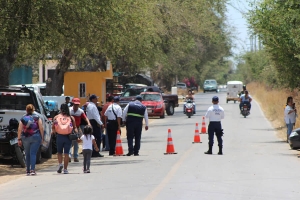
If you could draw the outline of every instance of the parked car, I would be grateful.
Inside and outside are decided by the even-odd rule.
[[[178,82],[176,85],[177,88],[183,89],[187,89],[187,88],[186,84],[182,82]]]
[[[204,93],[208,91],[213,91],[218,92],[218,86],[217,81],[213,79],[208,79],[210,80],[205,80],[204,82],[203,89]]]
[[[33,104],[35,108],[36,113],[42,120],[44,128],[44,139],[45,141],[39,150],[37,156],[37,163],[41,163],[41,157],[48,158],[52,158],[52,147],[51,130],[52,122],[48,119],[49,113],[46,107],[45,107],[43,99],[41,95],[38,91],[33,90],[26,87],[15,87],[10,86],[6,87],[0,87],[0,156],[5,156],[4,154],[6,146],[5,146],[8,128],[9,122],[11,118],[21,119],[24,114],[26,114],[26,106],[29,104]],[[49,146],[45,147],[45,145],[46,144]],[[55,145],[52,146],[55,148]]]
[[[147,107],[148,115],[149,116],[158,116],[161,118],[165,118],[165,104],[163,99],[161,93],[157,92],[143,92],[140,94],[142,97],[142,104],[146,106]]]
[[[163,93],[158,87],[154,86],[148,86],[146,87],[136,87],[128,89],[120,96],[120,105],[122,108],[122,109],[126,107],[126,106],[130,101],[134,101],[136,96],[141,94],[143,92],[157,92],[161,94],[163,99],[165,102],[165,107],[167,115],[173,115],[175,110],[176,109],[174,108],[179,106],[178,99],[178,95],[166,94]]]

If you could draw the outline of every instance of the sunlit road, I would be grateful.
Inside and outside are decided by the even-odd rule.
[[[120,199],[194,199],[209,200],[218,199],[222,200],[247,199],[260,200],[289,199],[300,199],[299,185],[300,181],[300,163],[295,151],[290,151],[287,143],[282,142],[278,139],[269,122],[266,120],[256,102],[253,103],[251,115],[245,119],[239,114],[238,105],[232,102],[226,103],[226,94],[222,92],[217,94],[220,98],[220,103],[225,110],[225,119],[222,124],[224,129],[224,156],[217,155],[217,144],[215,143],[213,151],[214,155],[204,155],[208,147],[208,141],[207,134],[201,134],[202,144],[192,144],[196,121],[201,126],[202,118],[206,110],[211,104],[211,98],[217,93],[196,94],[197,108],[197,114],[189,119],[182,112],[182,106],[178,107],[174,116],[168,116],[164,119],[156,119],[151,123],[148,132],[143,132],[140,156],[136,157],[110,157],[104,152],[105,158],[92,159],[91,174],[82,174],[82,163],[71,163],[69,167],[70,174],[56,174],[56,166],[44,170],[38,171],[38,175],[34,177],[24,177],[0,186],[0,200],[13,199],[31,200],[40,199]],[[168,128],[172,129],[172,135],[177,155],[165,155]],[[123,140],[124,153],[127,153],[127,142]]]

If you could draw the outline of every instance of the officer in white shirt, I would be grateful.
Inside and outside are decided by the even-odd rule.
[[[100,148],[101,141],[102,135],[102,128],[104,127],[102,121],[101,121],[99,112],[96,105],[98,97],[94,94],[89,97],[90,102],[87,106],[86,110],[86,114],[92,126],[93,130],[93,134],[95,138],[97,146]],[[105,157],[102,155],[94,149],[92,155],[92,157]]]
[[[108,134],[109,146],[110,146],[109,155],[111,156],[115,154],[115,148],[116,144],[117,132],[118,130],[121,131],[120,129],[121,125],[122,109],[119,105],[118,103],[119,101],[119,97],[117,96],[115,96],[112,104],[110,105],[109,105],[104,114],[105,115],[105,119],[106,133]]]
[[[209,141],[209,150],[204,154],[212,154],[212,149],[214,142],[214,135],[215,133],[218,141],[219,150],[218,154],[221,155],[223,154],[222,150],[223,144],[222,138],[223,134],[223,130],[221,124],[221,120],[224,119],[224,109],[220,106],[218,105],[219,101],[219,98],[216,96],[215,95],[212,99],[212,101],[213,105],[209,107],[205,116],[205,117],[209,119],[208,133]]]
[[[128,152],[127,156],[130,156],[134,154],[134,156],[139,156],[140,144],[142,130],[143,122],[143,118],[145,118],[145,122],[146,124],[145,129],[147,132],[148,128],[148,113],[146,107],[146,106],[141,103],[142,99],[141,95],[137,95],[135,101],[131,102],[124,108],[123,115],[123,121],[126,125],[128,148],[129,152]],[[133,139],[135,139],[135,144],[133,147]]]

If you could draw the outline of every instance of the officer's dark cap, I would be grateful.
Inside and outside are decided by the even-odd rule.
[[[215,95],[212,99],[212,101],[217,102],[215,101],[219,101],[219,98],[216,96]]]
[[[136,96],[136,100],[140,100],[141,101],[142,100],[142,96],[138,95]]]

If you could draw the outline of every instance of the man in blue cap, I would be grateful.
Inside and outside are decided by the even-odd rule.
[[[115,150],[117,135],[117,131],[121,131],[120,129],[121,125],[122,109],[119,105],[118,103],[119,101],[119,96],[115,96],[111,105],[109,105],[104,114],[105,118],[106,134],[108,135],[109,145],[109,155],[111,156],[115,154]]]
[[[220,106],[218,105],[219,101],[219,98],[216,96],[215,95],[212,99],[212,101],[213,105],[209,107],[205,116],[205,117],[209,119],[208,133],[209,141],[209,150],[204,154],[212,154],[212,149],[214,142],[214,135],[215,133],[218,141],[219,150],[218,154],[221,155],[223,154],[222,147],[223,149],[223,140],[222,142],[223,130],[221,124],[221,120],[224,119],[224,109]]]
[[[139,156],[140,144],[142,130],[143,122],[143,118],[145,118],[145,122],[146,124],[145,129],[147,132],[148,128],[148,115],[147,111],[146,106],[141,103],[142,99],[141,95],[137,95],[135,101],[131,102],[124,108],[123,113],[123,121],[126,125],[127,136],[128,146],[128,152],[127,156],[135,155],[133,156]],[[135,144],[133,147],[133,139],[135,139]]]
[[[86,109],[86,113],[91,125],[92,125],[93,130],[93,134],[95,138],[97,146],[100,148],[102,134],[102,130],[104,127],[102,121],[101,121],[99,112],[96,105],[98,101],[98,97],[94,94],[89,97],[89,99],[90,101]],[[104,157],[101,154],[94,150],[93,149],[92,157]]]

